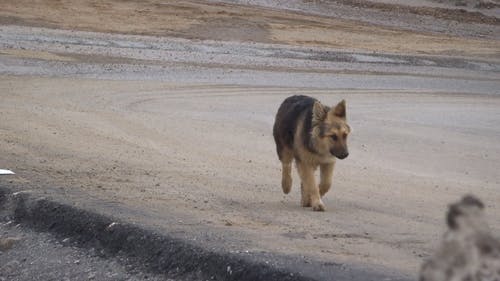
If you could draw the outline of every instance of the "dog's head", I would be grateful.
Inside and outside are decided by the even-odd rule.
[[[347,144],[347,139],[351,129],[346,120],[346,103],[344,99],[335,106],[331,108],[323,105],[318,101],[315,102],[313,106],[312,127],[312,136],[314,140],[315,146],[318,151],[323,154],[328,153],[340,159],[346,158],[349,154]]]
[[[483,228],[485,224],[484,217],[484,205],[479,199],[472,195],[466,195],[458,202],[450,205],[446,216],[448,227],[452,230],[467,231],[469,230],[476,231]]]

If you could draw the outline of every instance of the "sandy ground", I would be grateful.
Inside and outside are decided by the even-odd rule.
[[[243,233],[245,244],[239,250],[273,250],[288,254],[301,254],[324,260],[361,263],[377,267],[381,265],[411,274],[416,271],[422,257],[428,254],[443,228],[443,214],[447,203],[467,192],[472,192],[486,200],[491,220],[498,211],[498,161],[500,157],[498,122],[498,97],[398,92],[307,90],[294,89],[187,85],[64,79],[3,77],[0,86],[4,96],[1,107],[2,117],[2,165],[18,172],[21,176],[18,180],[37,186],[37,178],[67,189],[80,188],[94,196],[136,206],[147,206],[159,214],[170,216],[180,213],[185,223],[213,225],[217,229],[226,226]],[[279,163],[276,158],[270,130],[275,108],[285,96],[297,93],[312,94],[331,104],[342,98],[348,99],[351,124],[355,130],[350,144],[351,156],[337,165],[333,190],[324,200],[329,212],[319,214],[300,207],[297,183],[291,196],[282,196],[279,184]]]
[[[56,188],[57,194],[85,206],[86,198],[97,198],[104,203],[96,209],[112,211],[114,205],[126,206],[132,211],[115,215],[134,221],[141,211],[141,223],[154,225],[188,238],[196,238],[199,230],[210,234],[206,240],[230,251],[267,251],[304,257],[305,262],[343,263],[414,277],[423,258],[429,255],[444,229],[444,213],[448,203],[471,191],[486,202],[489,219],[497,231],[500,226],[494,215],[500,213],[500,174],[500,117],[499,44],[497,40],[414,32],[370,25],[362,22],[225,4],[212,5],[196,2],[156,4],[146,9],[146,17],[137,11],[138,2],[117,2],[117,16],[107,16],[110,9],[96,2],[103,14],[90,7],[81,7],[78,18],[65,2],[44,12],[37,9],[46,5],[7,1],[0,12],[2,19],[11,23],[0,28],[0,167],[16,170],[17,176],[1,179],[3,183],[22,184],[36,192]],[[293,94],[313,95],[327,104],[333,104],[343,98],[347,99],[349,122],[354,130],[350,142],[350,157],[337,163],[332,191],[325,198],[327,213],[316,213],[299,206],[298,177],[290,195],[283,195],[280,186],[280,164],[276,155],[271,132],[275,112],[283,98]],[[232,32],[227,24],[243,19],[249,20],[249,32]],[[123,25],[132,13],[135,27]],[[38,26],[86,31],[52,30]],[[203,26],[207,17],[213,25]],[[266,23],[265,29],[254,22]]]

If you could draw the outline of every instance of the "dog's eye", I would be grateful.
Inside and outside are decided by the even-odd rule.
[[[338,139],[337,135],[332,135],[331,137],[333,141],[337,141]]]

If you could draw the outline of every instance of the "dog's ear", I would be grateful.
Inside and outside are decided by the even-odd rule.
[[[326,119],[327,114],[327,110],[325,108],[319,101],[315,101],[313,107],[313,123],[318,123]]]
[[[352,129],[346,122],[345,125],[347,127],[348,131],[348,133],[352,133]]]
[[[346,104],[345,100],[342,100],[331,110],[335,116],[340,117],[338,118],[346,119]]]
[[[461,201],[461,204],[468,206],[475,206],[479,208],[480,209],[484,209],[484,205],[482,201],[476,197],[470,194],[468,194],[463,197]]]
[[[463,215],[458,205],[459,204],[450,204],[449,207],[446,217],[447,224],[450,229],[458,229],[458,224],[457,220],[459,216]]]

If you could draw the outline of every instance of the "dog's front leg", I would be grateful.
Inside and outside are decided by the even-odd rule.
[[[322,164],[320,166],[320,181],[319,188],[320,196],[323,197],[329,190],[332,184],[333,172],[335,163],[333,162],[334,163]]]
[[[325,206],[321,200],[318,186],[316,185],[316,181],[314,175],[315,168],[311,165],[303,162],[297,162],[298,172],[302,182],[302,206],[308,206],[309,204],[303,204],[308,203],[312,206],[314,211],[325,211]]]

